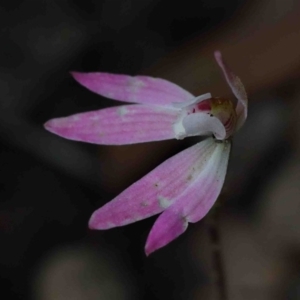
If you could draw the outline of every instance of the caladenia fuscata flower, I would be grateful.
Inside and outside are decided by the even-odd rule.
[[[160,214],[151,230],[146,243],[145,250],[147,255],[169,243],[185,231],[189,223],[196,223],[205,216],[214,204],[221,191],[225,178],[231,145],[230,138],[245,122],[247,115],[247,97],[243,85],[238,77],[234,75],[222,59],[221,52],[215,51],[215,58],[237,100],[234,102],[228,99],[214,97],[209,93],[196,97],[187,91],[176,85],[163,79],[141,76],[131,76],[102,73],[72,73],[75,80],[88,89],[103,96],[116,100],[136,103],[73,115],[68,117],[53,119],[45,123],[45,128],[49,131],[67,139],[97,144],[112,145],[120,145],[172,139],[181,139],[191,136],[208,136],[208,138],[183,151],[167,160],[141,179],[133,184],[114,199],[97,210],[92,215],[89,222],[89,228],[102,230],[124,225],[144,219],[154,215]]]

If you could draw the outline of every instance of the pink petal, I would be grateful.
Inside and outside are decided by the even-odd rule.
[[[247,114],[248,100],[246,92],[244,86],[241,81],[230,69],[224,61],[223,62],[222,56],[220,51],[215,51],[214,55],[216,60],[218,64],[222,70],[227,82],[231,89],[234,94],[238,100],[236,111],[238,119],[237,120],[237,129],[239,129],[244,123],[247,117]]]
[[[178,111],[172,109],[155,106],[137,105],[128,105],[113,107],[91,112],[82,113],[62,118],[53,119],[44,124],[45,128],[51,132],[68,139],[98,144],[115,145],[130,144],[137,143],[170,139],[175,137],[173,126],[178,117]]]
[[[72,74],[75,80],[88,89],[96,93],[111,99],[128,102],[157,105],[168,105],[179,102],[184,102],[193,99],[194,96],[185,90],[175,84],[163,79],[143,76],[132,76],[103,73],[85,73],[73,72]]]
[[[203,141],[185,150],[173,157],[167,160],[151,172],[125,190],[113,200],[94,212],[89,223],[90,228],[95,229],[108,229],[113,227],[125,225],[151,216],[160,213],[172,204],[177,196],[184,192],[201,170],[201,166],[214,150],[217,143],[211,138]]]
[[[188,225],[187,220],[177,213],[170,208],[161,214],[156,221],[148,237],[145,248],[145,252],[147,256],[156,250],[166,245],[183,233],[187,229]]]
[[[230,149],[230,142],[225,141],[220,143],[216,141],[214,149],[209,156],[206,157],[206,160],[199,162],[197,167],[201,170],[195,177],[193,181],[182,193],[178,194],[173,204],[160,215],[150,232],[149,236],[147,240],[145,250],[147,255],[156,250],[164,246],[173,240],[185,231],[189,222],[196,222],[203,218],[211,208],[219,195],[223,185],[226,173]]]
[[[181,208],[182,212],[189,222],[194,223],[202,219],[209,211],[215,202],[220,193],[223,186],[226,174],[231,146],[231,144],[228,140],[222,143],[218,143],[213,155],[207,163],[205,170],[200,175],[194,183],[182,196],[177,199],[173,209],[177,210]],[[185,197],[189,197],[187,201],[184,200]]]
[[[193,98],[188,101],[179,103],[175,103],[174,102],[173,107],[178,108],[185,108],[185,107],[194,105],[200,103],[205,100],[212,98],[212,95],[210,93],[206,93],[206,94],[201,95]]]

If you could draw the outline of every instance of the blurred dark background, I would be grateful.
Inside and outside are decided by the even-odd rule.
[[[300,299],[300,184],[300,88],[300,7],[297,1],[202,0],[198,1],[144,0],[76,0],[39,0],[11,1],[2,0],[0,6],[0,96],[0,175],[0,235],[1,239],[0,256],[1,299],[71,300],[92,299],[214,299],[215,293],[212,283],[211,252],[205,219],[189,228],[188,232],[166,247],[146,258],[143,250],[145,241],[155,217],[124,227],[102,232],[88,231],[87,223],[91,213],[164,160],[195,141],[172,141],[117,147],[89,145],[61,139],[45,131],[42,124],[49,119],[118,104],[94,94],[79,86],[69,75],[69,71],[100,71],[129,74],[142,74],[170,79],[197,95],[210,91],[215,96],[231,96],[213,59],[213,50],[220,49],[233,70],[242,78],[250,97],[249,118],[246,125],[235,138],[233,151],[223,195],[222,234],[223,255],[230,299]]]

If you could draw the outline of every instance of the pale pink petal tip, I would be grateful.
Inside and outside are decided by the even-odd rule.
[[[44,128],[48,131],[59,136],[67,138],[69,130],[66,125],[66,122],[63,121],[68,118],[56,118],[50,120],[45,123],[44,124]]]
[[[76,81],[83,85],[85,85],[85,82],[87,79],[89,77],[84,74],[90,74],[88,73],[83,73],[75,71],[71,71],[70,74]]]
[[[94,230],[98,229],[97,227],[97,223],[95,219],[94,214],[90,217],[88,224],[88,228],[92,230]]]
[[[52,119],[48,121],[43,125],[46,130],[50,132],[55,133],[55,126],[53,126],[53,119]]]
[[[215,58],[217,61],[222,59],[222,55],[220,51],[218,50],[216,50],[215,52],[214,50],[214,54]]]
[[[71,71],[70,73],[73,78],[81,85],[95,93],[103,94],[103,96],[108,96],[108,92],[101,93],[101,77],[100,79],[100,83],[99,80],[96,76],[92,75],[95,73],[84,73],[75,71]],[[99,89],[100,89],[100,93],[99,93]]]
[[[88,228],[92,230],[105,230],[113,228],[118,226],[117,221],[116,223],[109,219],[101,218],[101,214],[99,217],[98,211],[100,210],[96,210],[92,215],[89,220],[88,224]],[[113,219],[112,217],[111,219]]]
[[[145,252],[147,256],[158,249],[163,247],[175,239],[180,235],[186,230],[188,226],[188,222],[183,216],[179,215],[170,209],[168,209],[160,215],[151,230],[147,240],[145,248]]]
[[[105,83],[103,89],[103,82],[105,79],[107,74],[105,73],[89,73],[83,72],[71,71],[70,73],[73,78],[81,85],[95,93],[100,94],[104,96],[108,96],[109,92],[105,87]]]

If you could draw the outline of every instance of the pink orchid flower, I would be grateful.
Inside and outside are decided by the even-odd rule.
[[[237,99],[236,104],[229,100],[222,98],[215,98],[209,93],[196,97],[180,87],[163,79],[140,76],[133,77],[124,75],[117,75],[105,73],[72,73],[73,77],[83,86],[96,93],[115,100],[137,103],[78,114],[62,118],[52,119],[45,124],[45,128],[51,132],[68,139],[98,144],[113,145],[119,145],[171,139],[181,139],[191,136],[204,135],[211,136],[206,139],[170,158],[144,177],[130,186],[113,200],[94,212],[89,222],[89,228],[103,230],[132,223],[152,216],[161,213],[151,230],[146,243],[145,250],[147,255],[167,244],[183,233],[187,229],[188,223],[195,223],[202,219],[212,207],[220,193],[225,178],[231,145],[230,138],[245,122],[247,115],[247,96],[243,85],[238,77],[234,75],[222,59],[221,52],[215,51],[215,59],[223,72],[227,82]]]

